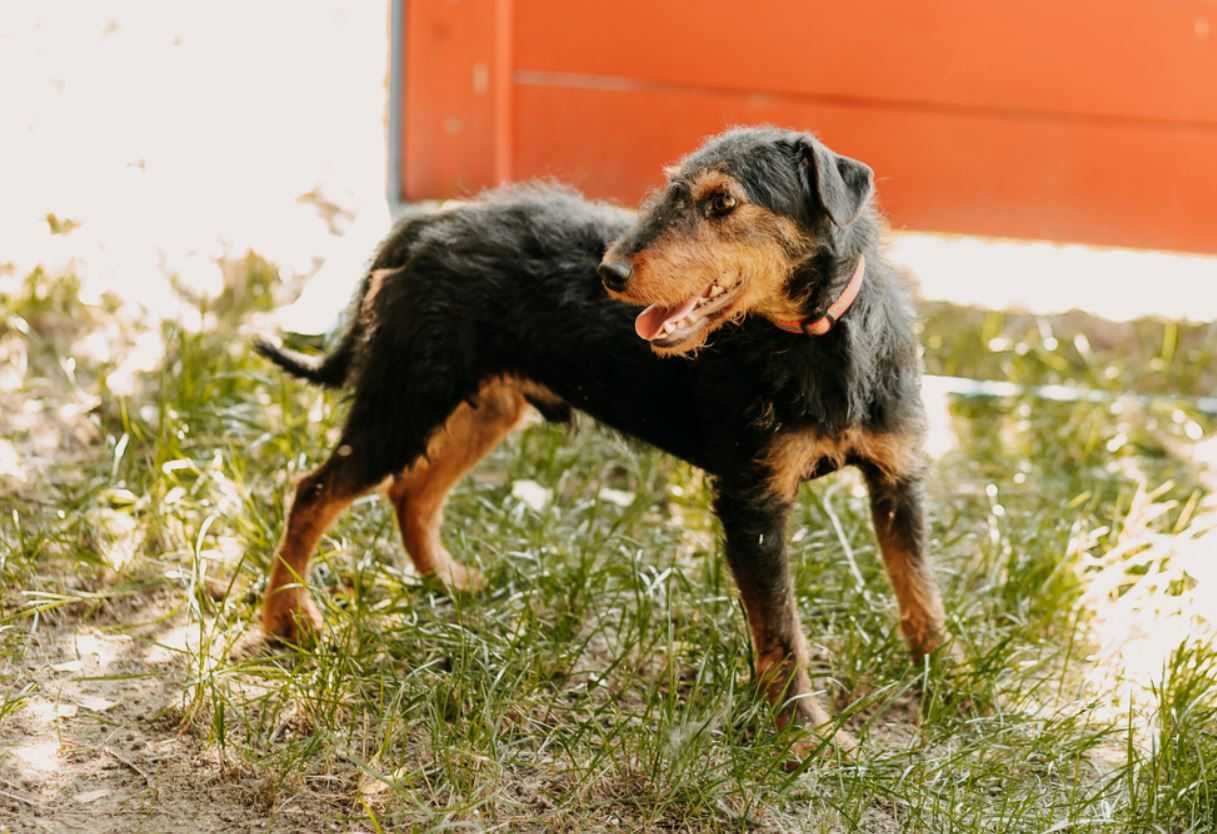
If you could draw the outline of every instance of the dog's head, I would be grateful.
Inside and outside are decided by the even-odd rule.
[[[860,162],[834,153],[809,134],[772,128],[740,128],[716,136],[669,171],[669,184],[647,201],[633,227],[607,251],[598,270],[606,289],[614,299],[646,307],[636,320],[636,332],[660,355],[681,355],[696,350],[721,326],[751,313],[779,320],[803,319],[816,288],[816,263],[830,264],[856,254],[859,240],[872,237],[875,220],[869,206],[873,190],[872,169]]]

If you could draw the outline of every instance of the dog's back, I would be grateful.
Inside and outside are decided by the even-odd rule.
[[[443,305],[462,303],[464,318],[473,317],[505,282],[545,285],[545,291],[601,296],[594,272],[608,245],[632,223],[633,213],[607,203],[589,201],[572,188],[555,183],[533,182],[492,189],[467,202],[434,210],[415,211],[400,220],[378,248],[346,314],[346,325],[333,351],[322,357],[308,356],[263,339],[256,342],[254,350],[290,374],[322,387],[337,388],[353,385],[361,367],[360,354],[381,323],[402,322],[424,315],[430,299],[438,293],[415,293],[410,283],[418,280],[450,284],[442,292]],[[510,316],[513,311],[494,304],[487,314]],[[422,304],[422,309],[410,312],[409,304]]]

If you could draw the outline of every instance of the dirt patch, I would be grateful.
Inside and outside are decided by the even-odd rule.
[[[2,671],[26,695],[23,707],[0,726],[0,832],[89,832],[93,834],[137,834],[141,832],[304,832],[360,830],[334,822],[346,816],[341,798],[302,781],[294,792],[238,763],[226,762],[182,721],[188,671],[180,653],[192,640],[185,616],[160,620],[155,609],[127,605],[117,619],[100,625],[73,623],[41,629],[30,638],[19,668]]]

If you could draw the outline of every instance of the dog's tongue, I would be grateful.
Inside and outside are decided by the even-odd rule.
[[[657,304],[652,305],[644,309],[636,318],[635,327],[637,335],[644,340],[651,341],[659,334],[666,321],[680,319],[692,310],[699,298],[695,297],[680,305],[672,307],[667,307]]]

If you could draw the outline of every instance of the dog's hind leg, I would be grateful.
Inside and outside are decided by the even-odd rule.
[[[309,563],[316,544],[327,528],[352,501],[377,487],[423,456],[430,438],[475,388],[472,383],[465,392],[460,376],[429,373],[422,363],[407,363],[404,374],[399,359],[382,351],[378,359],[364,368],[338,446],[322,466],[301,480],[297,486],[280,547],[274,560],[263,606],[262,621],[264,637],[297,640],[320,625],[320,618],[307,589]]]
[[[925,505],[924,484],[919,476],[892,477],[873,467],[864,467],[870,498],[874,527],[890,581],[898,601],[902,632],[915,658],[919,659],[945,642],[948,636],[944,624],[944,609],[926,552]]]
[[[316,545],[326,530],[351,502],[377,485],[375,479],[369,479],[360,465],[349,453],[349,447],[340,446],[325,463],[297,483],[280,545],[274,558],[262,611],[262,628],[264,637],[297,642],[320,629],[321,617],[310,597],[308,589],[309,564]]]
[[[473,403],[461,403],[430,441],[427,454],[394,479],[386,494],[395,507],[403,543],[420,575],[436,577],[448,587],[458,590],[476,590],[484,584],[480,573],[454,560],[443,546],[440,536],[444,504],[448,493],[474,465],[497,446],[509,433],[523,422],[529,410],[523,393],[510,382],[497,379],[482,386]]]

